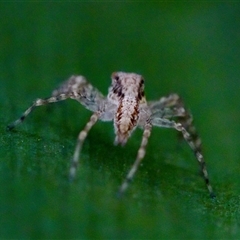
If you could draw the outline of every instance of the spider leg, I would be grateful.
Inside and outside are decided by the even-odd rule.
[[[63,93],[71,95],[71,98],[76,100],[82,104],[82,105],[88,109],[93,112],[96,112],[104,106],[106,99],[101,92],[90,84],[85,77],[80,75],[78,76],[72,75],[69,79],[64,82],[56,89],[52,92],[52,95],[55,96]]]
[[[70,167],[69,176],[70,181],[72,181],[75,177],[79,162],[79,157],[81,152],[82,146],[89,132],[92,127],[97,121],[99,117],[99,113],[97,112],[93,114],[88,122],[85,126],[83,130],[79,133],[77,142],[74,153],[71,163]]]
[[[18,125],[22,123],[25,119],[36,107],[49,104],[49,103],[53,103],[65,100],[70,97],[68,94],[61,94],[57,96],[53,96],[45,99],[39,99],[35,100],[31,106],[23,113],[21,117],[12,123],[7,126],[8,131],[9,130],[12,130],[14,128]]]
[[[143,134],[142,141],[140,147],[138,151],[137,157],[135,161],[127,175],[125,179],[120,187],[118,194],[118,196],[123,196],[121,195],[125,192],[129,185],[132,181],[135,174],[139,166],[145,155],[146,151],[146,147],[151,133],[152,125],[149,123],[148,122],[145,126]]]
[[[187,132],[191,135],[191,139],[194,144],[196,151],[194,152],[198,151],[202,156],[202,151],[201,140],[198,134],[197,133],[195,126],[193,124],[193,118],[191,113],[185,108],[184,103],[178,94],[173,93],[165,97],[162,97],[159,101],[151,102],[150,105],[153,115],[153,117],[168,118],[176,118],[176,122],[181,123]],[[165,113],[161,115],[157,114],[159,110]],[[183,133],[179,132],[179,137],[183,138]],[[153,113],[156,112],[155,114]]]
[[[186,110],[185,111],[183,103],[182,101],[178,94],[176,94],[174,93],[167,96],[161,98],[157,101],[150,101],[148,104],[149,108],[150,107],[152,114],[159,112],[159,110],[170,109],[174,110],[175,112],[176,110],[180,113],[176,114],[176,116],[182,116]]]
[[[197,145],[190,133],[185,129],[181,123],[175,123],[174,126],[175,129],[181,132],[184,138],[192,149],[200,165],[202,173],[203,173],[203,177],[207,186],[209,192],[211,197],[215,197],[212,187],[210,183],[205,161],[203,156],[199,149],[199,145]]]
[[[198,135],[196,129],[193,124],[193,119],[191,113],[185,108],[184,103],[178,94],[173,93],[165,97],[161,97],[159,101],[154,101],[149,103],[149,108],[150,106],[153,115],[157,117],[163,118],[169,118],[173,117],[177,118],[177,122],[181,123],[186,130],[190,133],[195,144],[200,152],[201,152],[201,140]]]
[[[97,110],[102,109],[105,104],[106,98],[102,94],[102,93],[92,86],[84,77],[80,75],[81,76],[72,76],[67,80],[62,83],[59,87],[52,92],[52,96],[48,98],[44,99],[38,99],[23,113],[21,117],[11,124],[8,125],[6,129],[11,130],[24,121],[26,117],[30,114],[35,107],[44,105],[64,100],[68,98],[75,99],[88,109],[94,112],[99,111]]]
[[[177,123],[174,121],[169,120],[167,119],[155,118],[153,119],[152,120],[152,124],[156,126],[162,127],[173,128],[182,133],[183,136],[186,141],[189,145],[193,151],[200,165],[202,173],[203,173],[203,177],[205,181],[207,187],[211,197],[215,197],[211,184],[210,184],[208,172],[206,166],[206,162],[205,164],[204,158],[202,154],[199,149],[199,147],[194,140],[190,132],[188,132],[184,126],[183,127],[182,123]]]

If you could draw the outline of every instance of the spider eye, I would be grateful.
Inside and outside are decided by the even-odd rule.
[[[119,80],[119,76],[117,75],[115,75],[114,78],[117,82]]]
[[[117,82],[119,79],[118,73],[117,72],[113,72],[111,77],[112,77],[113,80]]]

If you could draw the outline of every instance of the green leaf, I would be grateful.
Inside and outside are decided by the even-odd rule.
[[[198,3],[128,2],[1,2],[0,7],[0,70],[0,111],[0,239],[239,239],[239,199],[239,160],[240,152],[239,147],[240,117],[238,104],[240,100],[239,94],[240,56],[239,13],[240,7],[238,3]],[[19,117],[36,98],[50,96],[52,90],[72,74],[82,74],[103,93],[107,94],[111,72],[118,71],[135,72],[144,75],[147,100],[154,100],[173,91],[179,93],[193,113],[195,124],[202,138],[204,153],[212,184],[218,198],[211,199],[199,171],[197,162],[191,150],[185,142],[179,142],[175,130],[154,128],[150,139],[145,158],[125,196],[121,199],[116,198],[116,193],[121,183],[135,159],[141,140],[142,132],[139,128],[124,147],[113,146],[114,134],[112,123],[99,122],[94,126],[84,144],[81,156],[81,162],[76,181],[70,184],[67,178],[70,162],[78,134],[90,117],[90,113],[78,103],[71,100],[38,108],[20,125],[12,131],[6,131],[6,126]]]

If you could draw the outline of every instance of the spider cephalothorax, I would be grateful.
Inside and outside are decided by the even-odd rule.
[[[113,121],[116,136],[115,140],[115,144],[119,144],[124,145],[135,128],[139,127],[143,129],[143,135],[136,159],[119,190],[119,195],[124,192],[133,178],[146,152],[146,148],[153,126],[172,128],[180,132],[193,151],[199,163],[208,189],[211,196],[215,196],[211,187],[205,163],[201,149],[201,142],[192,123],[192,118],[190,113],[186,110],[182,101],[177,94],[171,94],[156,101],[147,102],[144,95],[144,81],[142,76],[134,73],[116,72],[112,74],[112,84],[109,89],[108,96],[106,97],[89,83],[83,76],[72,76],[53,92],[51,98],[42,99],[38,99],[24,112],[22,116],[10,125],[8,127],[10,130],[23,121],[26,117],[35,107],[64,100],[68,98],[74,99],[78,101],[93,113],[89,121],[84,128],[79,134],[69,173],[70,179],[74,179],[79,161],[79,157],[83,143],[89,131],[98,119],[105,121]]]

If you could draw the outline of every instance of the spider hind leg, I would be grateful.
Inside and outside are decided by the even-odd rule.
[[[195,126],[193,124],[193,119],[191,113],[187,111],[181,98],[176,94],[170,94],[169,96],[159,99],[161,100],[150,103],[149,105],[153,114],[152,119],[153,124],[160,127],[164,127],[175,128],[181,135],[186,141],[193,151],[199,163],[203,177],[204,179],[211,197],[215,197],[212,187],[210,183],[205,161],[202,153],[201,140],[197,133]],[[170,119],[177,119],[174,121],[168,120]]]

